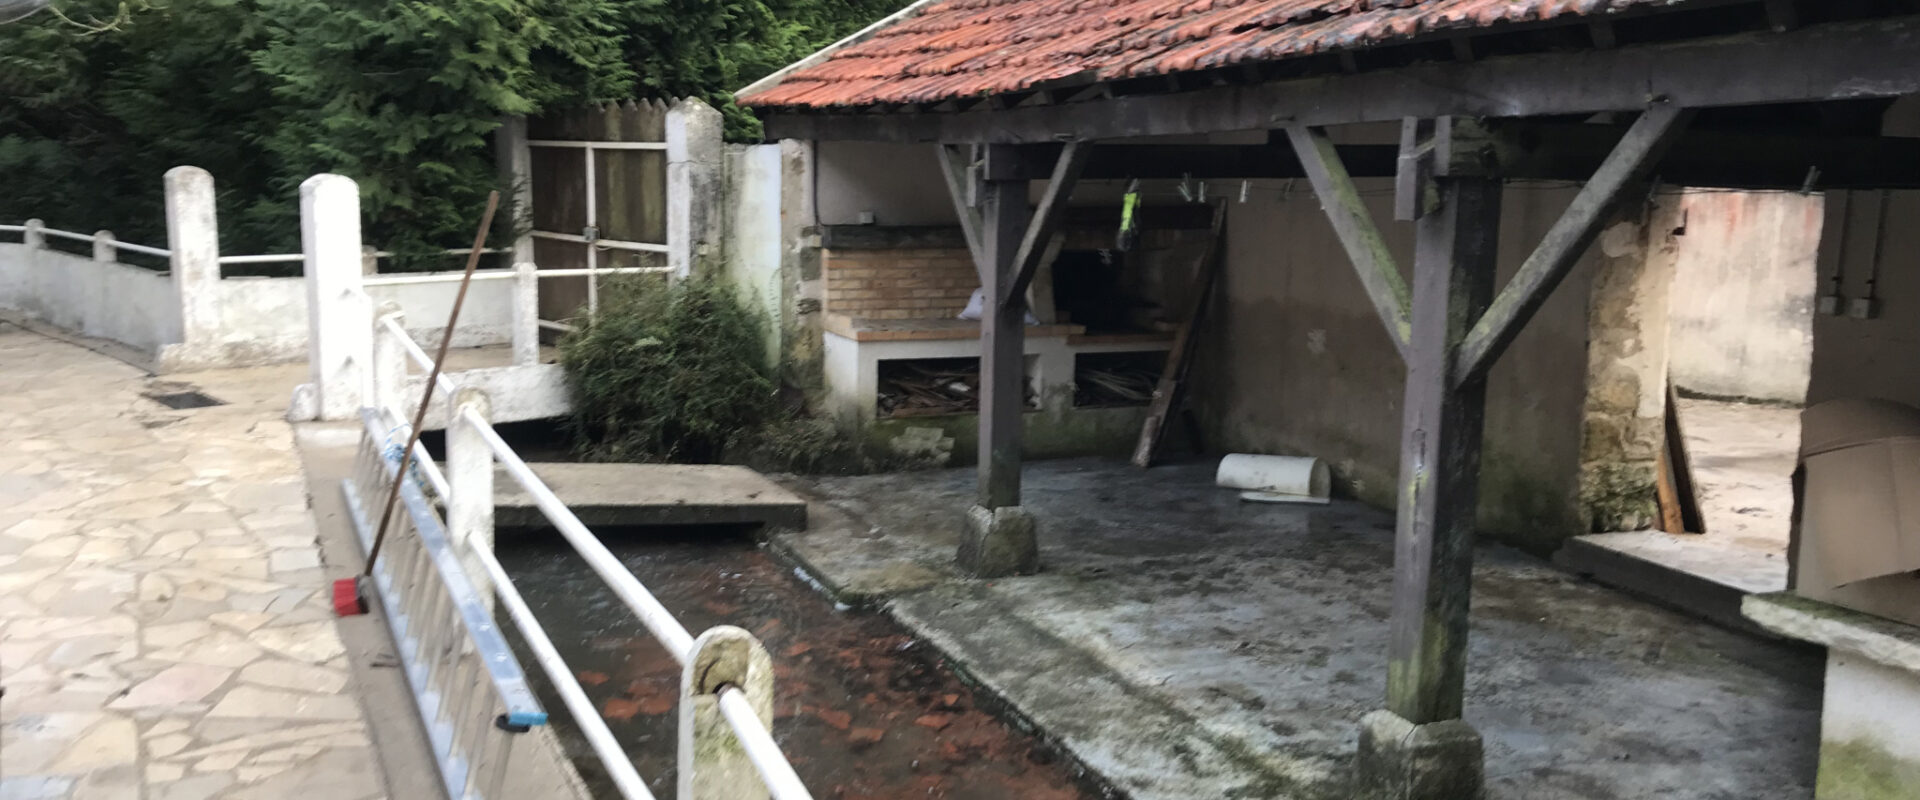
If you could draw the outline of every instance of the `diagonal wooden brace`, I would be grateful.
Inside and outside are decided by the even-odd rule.
[[[980,209],[975,201],[978,195],[977,179],[978,171],[973,168],[973,160],[962,145],[938,145],[938,156],[942,174],[949,191],[967,245],[983,285],[994,266],[987,258],[981,237],[983,225]]]
[[[1692,114],[1692,110],[1659,103],[1645,111],[1611,152],[1540,243],[1465,336],[1456,352],[1452,383],[1457,387],[1483,376],[1586,251],[1617,204],[1627,197],[1629,188],[1642,186]]]
[[[1091,144],[1069,140],[1062,149],[1043,194],[1025,231],[1014,257],[1012,277],[1003,288],[1004,294],[997,299],[1002,306],[1012,308],[1018,300],[1023,305],[1027,290],[1037,271],[1050,252],[1057,252],[1051,245],[1062,220],[1074,186],[1085,167],[1092,148]]]
[[[1351,176],[1323,128],[1290,124],[1288,134],[1303,168],[1389,335],[1404,359],[1407,355],[1411,333],[1408,288],[1385,241],[1360,196]]]

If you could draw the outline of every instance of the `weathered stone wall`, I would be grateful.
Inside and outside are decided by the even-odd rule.
[[[1631,208],[1605,230],[1596,245],[1600,262],[1590,290],[1589,313],[1591,332],[1587,352],[1587,394],[1581,450],[1580,511],[1588,529],[1599,531],[1639,530],[1654,526],[1659,516],[1655,492],[1659,455],[1665,443],[1664,420],[1670,352],[1670,302],[1676,258],[1683,246],[1674,234],[1685,211],[1682,203],[1670,195],[1655,206]]]

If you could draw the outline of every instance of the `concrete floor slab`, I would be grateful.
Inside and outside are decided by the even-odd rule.
[[[962,581],[950,565],[975,484],[970,469],[792,480],[788,484],[813,501],[811,530],[776,534],[774,544],[847,599],[882,605],[1084,764],[1135,798],[1343,798],[1360,717],[1383,703],[1392,557],[1392,517],[1348,501],[1315,508],[1248,504],[1212,486],[1212,463],[1139,470],[1109,461],[1069,460],[1029,464],[1025,471],[1026,506],[1039,516],[1043,573],[990,581]],[[1579,580],[1515,551],[1482,547],[1476,569],[1467,718],[1485,737],[1491,798],[1607,800],[1660,797],[1759,800],[1809,797],[1817,748],[1821,658],[1817,651],[1735,633]]]
[[[732,525],[753,524],[797,529],[806,527],[806,501],[759,473],[743,466],[609,463],[534,463],[529,466],[587,526],[671,526],[709,524]],[[503,527],[546,526],[546,519],[525,490],[503,470],[495,476],[496,524]]]

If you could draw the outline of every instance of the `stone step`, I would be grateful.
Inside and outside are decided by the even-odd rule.
[[[1783,591],[1786,587],[1788,564],[1784,553],[1773,553],[1696,534],[1673,534],[1657,531],[1592,534],[1572,538],[1554,556],[1555,564],[1599,582],[1735,629],[1764,633],[1741,614],[1741,601],[1748,595]]]
[[[802,499],[754,470],[742,466],[608,463],[533,463],[528,466],[587,526],[757,525],[797,529],[806,529],[806,504]],[[496,525],[505,528],[545,527],[549,524],[528,493],[502,469],[495,476]]]

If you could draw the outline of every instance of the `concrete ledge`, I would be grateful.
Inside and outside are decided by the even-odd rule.
[[[1746,598],[1746,616],[1767,629],[1781,635],[1827,646],[1828,652],[1822,707],[1816,800],[1910,800],[1920,792],[1920,629],[1791,594],[1781,593]]]
[[[496,424],[563,417],[571,412],[571,397],[564,368],[557,363],[472,368],[447,375],[457,386],[478,388],[488,394],[493,400],[492,422]],[[442,396],[430,406],[423,427],[427,430],[445,430],[447,418],[447,405]],[[412,403],[424,393],[426,375],[422,373],[409,375],[402,396]]]
[[[1620,589],[1732,628],[1757,633],[1765,632],[1742,615],[1741,600],[1753,594],[1778,591],[1785,588],[1787,566],[1784,558],[1769,558],[1762,551],[1710,542],[1697,535],[1679,535],[1653,531],[1582,535],[1568,540],[1552,558],[1556,565],[1605,585]]]
[[[1851,610],[1785,592],[1748,596],[1741,607],[1745,616],[1764,629],[1788,638],[1809,642],[1854,655],[1883,666],[1912,673],[1920,680],[1920,628]]]
[[[586,525],[630,526],[721,525],[755,524],[796,529],[806,528],[806,502],[750,468],[728,465],[531,463],[533,470]],[[495,474],[496,525],[503,527],[546,527],[547,519],[517,482],[503,471]]]

